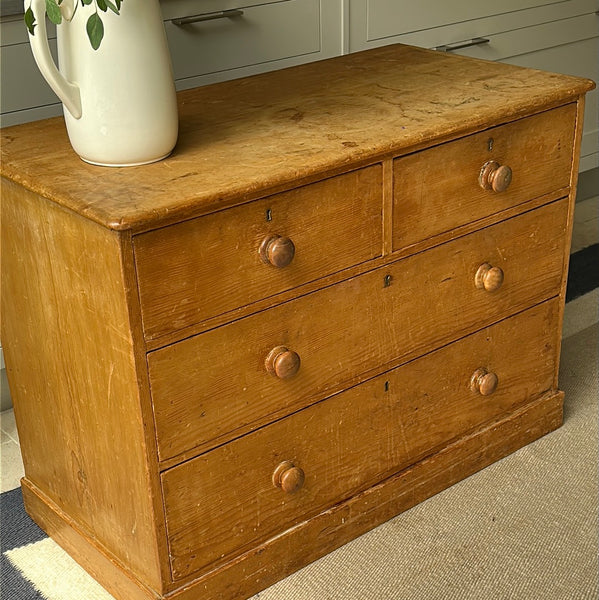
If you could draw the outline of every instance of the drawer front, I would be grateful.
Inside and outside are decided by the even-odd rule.
[[[551,388],[556,361],[558,301],[554,299],[444,348],[218,448],[162,474],[172,571],[176,579],[234,556],[401,470],[453,439],[510,410],[513,406],[532,400]],[[273,475],[281,463],[276,479],[282,487],[274,487]]]
[[[558,0],[504,0],[500,3],[489,0],[479,0],[474,3],[469,0],[451,0],[440,3],[436,0],[421,0],[416,8],[411,0],[350,0],[356,7],[366,1],[368,39],[379,39],[405,33],[498,15],[499,14],[525,10],[558,3]]]
[[[165,27],[173,62],[175,79],[179,81],[198,76],[227,71],[293,57],[318,53],[321,49],[320,0],[290,0],[254,3],[242,2],[211,2],[212,6],[184,3],[180,1],[164,7]],[[229,17],[199,21],[191,24],[177,25],[173,20],[196,15],[213,16],[224,10],[242,11]]]
[[[381,268],[148,354],[148,361],[160,457],[164,460],[191,449],[206,449],[239,435],[415,357],[557,294],[562,277],[568,205],[565,199]],[[483,277],[490,288],[498,267],[504,271],[504,283],[495,291],[476,287],[476,275],[487,262],[495,269]],[[272,375],[273,358],[280,361]]]
[[[582,15],[592,16],[596,9],[596,0],[533,0],[525,2],[514,1],[498,3],[485,0],[475,4],[466,0],[458,0],[440,3],[436,0],[427,0],[416,9],[408,0],[349,0],[351,15],[349,22],[349,47],[351,52],[382,44],[401,43],[432,48],[443,45],[466,42],[474,38],[522,32],[522,37],[530,37],[527,28]],[[535,38],[536,50],[546,43],[542,38]],[[575,37],[579,34],[571,29],[568,34]]]
[[[576,107],[572,104],[410,155],[396,159],[394,165],[393,250],[397,250],[428,238],[509,208],[531,199],[565,188],[569,185]],[[512,179],[506,190],[484,189],[479,181],[482,167],[493,160],[498,168],[511,168]],[[497,169],[494,177],[501,177],[502,172]],[[491,171],[490,185],[495,182]],[[498,180],[496,186],[502,187]]]
[[[382,253],[382,169],[380,165],[370,167],[186,222],[136,236],[134,243],[144,330],[147,337],[153,338],[200,322],[373,258]],[[269,260],[281,263],[281,257],[289,256],[289,239],[294,246],[294,255],[287,266],[273,266]],[[266,249],[270,239],[272,243],[270,253]]]

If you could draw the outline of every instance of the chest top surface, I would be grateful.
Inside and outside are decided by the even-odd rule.
[[[403,45],[394,45],[242,79],[207,86],[179,93],[180,135],[172,156],[160,162],[139,167],[105,168],[82,163],[70,147],[61,117],[3,129],[1,143],[3,176],[111,229],[139,231],[197,216],[372,162],[390,156],[404,153],[573,100],[593,87],[592,81],[445,54]]]

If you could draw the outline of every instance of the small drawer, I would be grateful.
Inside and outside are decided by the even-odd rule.
[[[419,152],[396,159],[394,164],[393,250],[398,250],[432,237],[546,194],[566,189],[569,185],[576,107],[572,104]]]
[[[224,442],[317,401],[365,379],[558,294],[562,278],[568,205],[564,199],[472,234],[212,330],[147,354],[160,459],[164,460],[195,448],[194,453]]]
[[[214,567],[225,555],[228,560],[405,468],[452,440],[509,411],[513,406],[533,400],[552,388],[556,357],[558,301],[550,301],[322,402],[165,472],[162,478],[171,563],[175,580],[197,571]]]
[[[382,169],[380,165],[369,167],[247,204],[137,236],[134,242],[143,324],[146,337],[153,338],[181,329],[373,258],[382,253]]]

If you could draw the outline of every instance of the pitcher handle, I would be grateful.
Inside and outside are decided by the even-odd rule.
[[[51,55],[47,36],[45,6],[45,0],[31,0],[31,9],[34,15],[38,30],[35,35],[29,34],[29,40],[35,61],[43,77],[64,105],[75,119],[79,119],[82,115],[81,96],[79,87],[75,84],[67,81],[57,68]]]

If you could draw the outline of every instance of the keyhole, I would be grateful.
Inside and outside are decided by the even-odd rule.
[[[271,222],[272,220],[272,211],[270,208],[266,210],[266,220],[267,222]]]
[[[493,149],[494,144],[494,140],[493,138],[489,138],[488,143],[488,150],[490,153]]]

